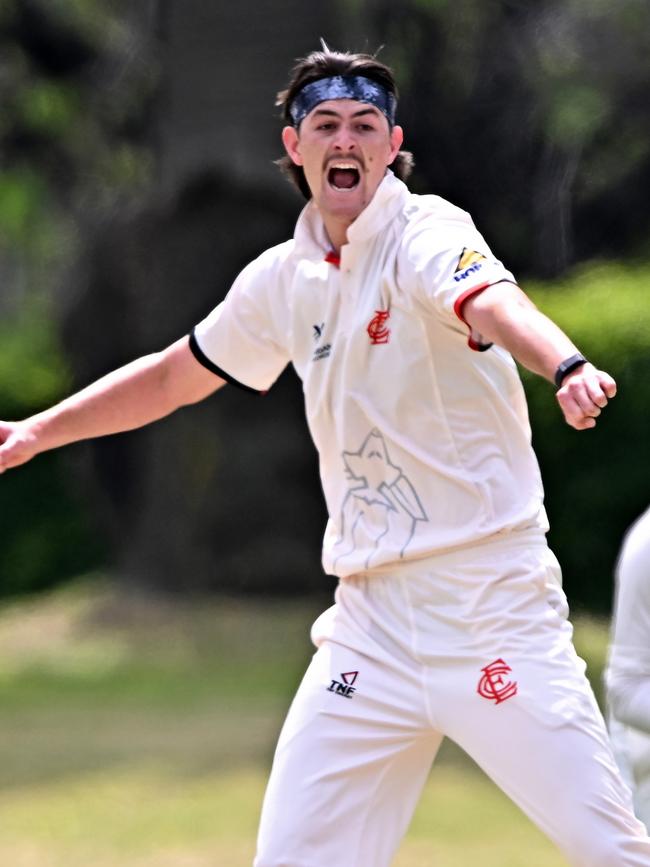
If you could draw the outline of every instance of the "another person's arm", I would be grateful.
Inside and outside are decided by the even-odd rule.
[[[635,523],[624,539],[616,570],[616,589],[609,663],[605,677],[608,703],[612,714],[619,722],[650,734],[650,508]]]
[[[138,428],[165,416],[182,406],[200,401],[224,385],[225,381],[201,365],[190,350],[188,337],[184,337],[164,350],[140,358],[110,373],[51,408],[19,422],[0,422],[0,473],[24,463],[39,453],[77,441]]]
[[[491,286],[469,298],[462,307],[463,318],[471,328],[480,333],[484,339],[505,348],[518,362],[531,371],[553,382],[559,364],[578,353],[578,349],[561,329],[539,310],[520,288],[510,283],[503,282]],[[590,363],[586,363],[566,376],[557,392],[557,399],[567,423],[578,430],[593,428],[602,409],[616,393],[616,383],[610,375],[597,369]]]
[[[618,677],[610,681],[608,696],[609,705],[614,716],[619,722],[644,732],[650,735],[650,676],[626,674]]]

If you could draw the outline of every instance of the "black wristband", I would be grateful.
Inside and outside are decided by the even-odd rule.
[[[578,353],[561,362],[558,367],[555,374],[555,383],[558,389],[561,387],[564,380],[567,375],[579,367],[587,363],[587,359],[579,353]]]

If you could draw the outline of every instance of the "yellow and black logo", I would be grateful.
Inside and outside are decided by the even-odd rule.
[[[472,265],[486,260],[486,256],[476,251],[466,249],[468,248],[464,248],[459,258],[457,266],[455,270],[456,272],[463,271]]]

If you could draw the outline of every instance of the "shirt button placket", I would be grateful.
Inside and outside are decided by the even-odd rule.
[[[350,252],[347,248],[350,245],[345,245],[341,251],[340,274],[340,286],[341,306],[343,325],[344,330],[348,330],[347,325],[350,321],[350,314],[354,303],[353,292],[353,261]]]

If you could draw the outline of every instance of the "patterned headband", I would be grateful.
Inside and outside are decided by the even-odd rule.
[[[294,126],[298,127],[302,120],[316,105],[327,100],[350,99],[374,105],[385,115],[391,128],[395,124],[396,96],[380,84],[364,76],[342,76],[338,75],[319,79],[306,84],[295,96],[289,108],[289,112]]]

